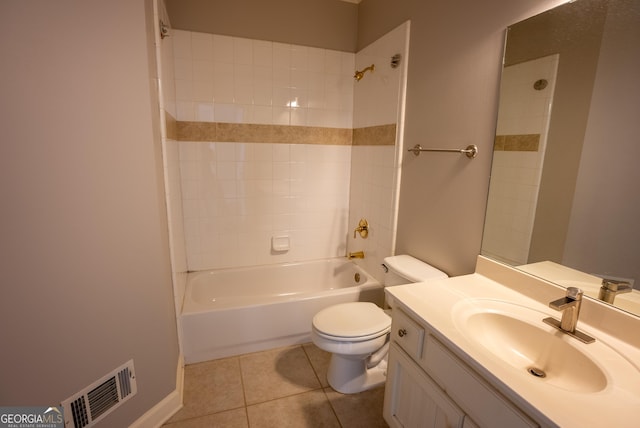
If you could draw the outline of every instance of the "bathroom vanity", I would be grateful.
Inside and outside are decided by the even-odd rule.
[[[595,338],[595,342],[587,345],[542,321],[549,316],[560,320],[562,314],[549,307],[549,303],[565,295],[564,289],[526,273],[479,256],[475,274],[428,282],[388,287],[386,293],[393,305],[390,354],[385,394],[384,418],[391,427],[601,427],[636,427],[640,422],[640,341],[634,333],[640,326],[638,318],[612,307],[590,300],[584,300],[577,329]]]

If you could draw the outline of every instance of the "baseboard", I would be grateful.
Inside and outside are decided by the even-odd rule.
[[[183,407],[184,366],[184,356],[180,355],[178,362],[176,377],[176,389],[138,419],[134,423],[130,425],[130,428],[158,428]]]

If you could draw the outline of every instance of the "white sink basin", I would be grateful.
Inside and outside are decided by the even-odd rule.
[[[609,387],[610,378],[607,374],[606,366],[612,365],[618,368],[627,367],[633,371],[638,372],[625,358],[601,342],[585,344],[546,324],[542,321],[548,314],[515,304],[489,299],[465,299],[455,305],[452,315],[454,323],[467,340],[482,351],[510,366],[532,382],[542,382],[549,386],[579,393],[596,393]]]

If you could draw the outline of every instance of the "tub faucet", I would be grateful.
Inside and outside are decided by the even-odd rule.
[[[575,287],[568,287],[566,291],[566,296],[562,298],[553,301],[549,303],[549,307],[562,312],[561,322],[551,317],[543,319],[544,322],[555,327],[561,331],[586,343],[590,343],[596,340],[576,329],[577,324],[582,301],[583,291]]]
[[[349,252],[347,258],[350,260],[355,258],[364,259],[365,256],[363,251],[359,251],[355,252]]]
[[[628,293],[632,291],[632,287],[629,282],[603,278],[601,289],[600,287],[598,298],[603,301],[612,304],[614,303],[615,296],[619,294]]]

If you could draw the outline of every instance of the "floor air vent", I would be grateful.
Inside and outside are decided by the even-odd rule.
[[[90,427],[136,394],[137,390],[133,361],[131,360],[113,371],[62,402],[64,409],[65,427],[72,428]]]

